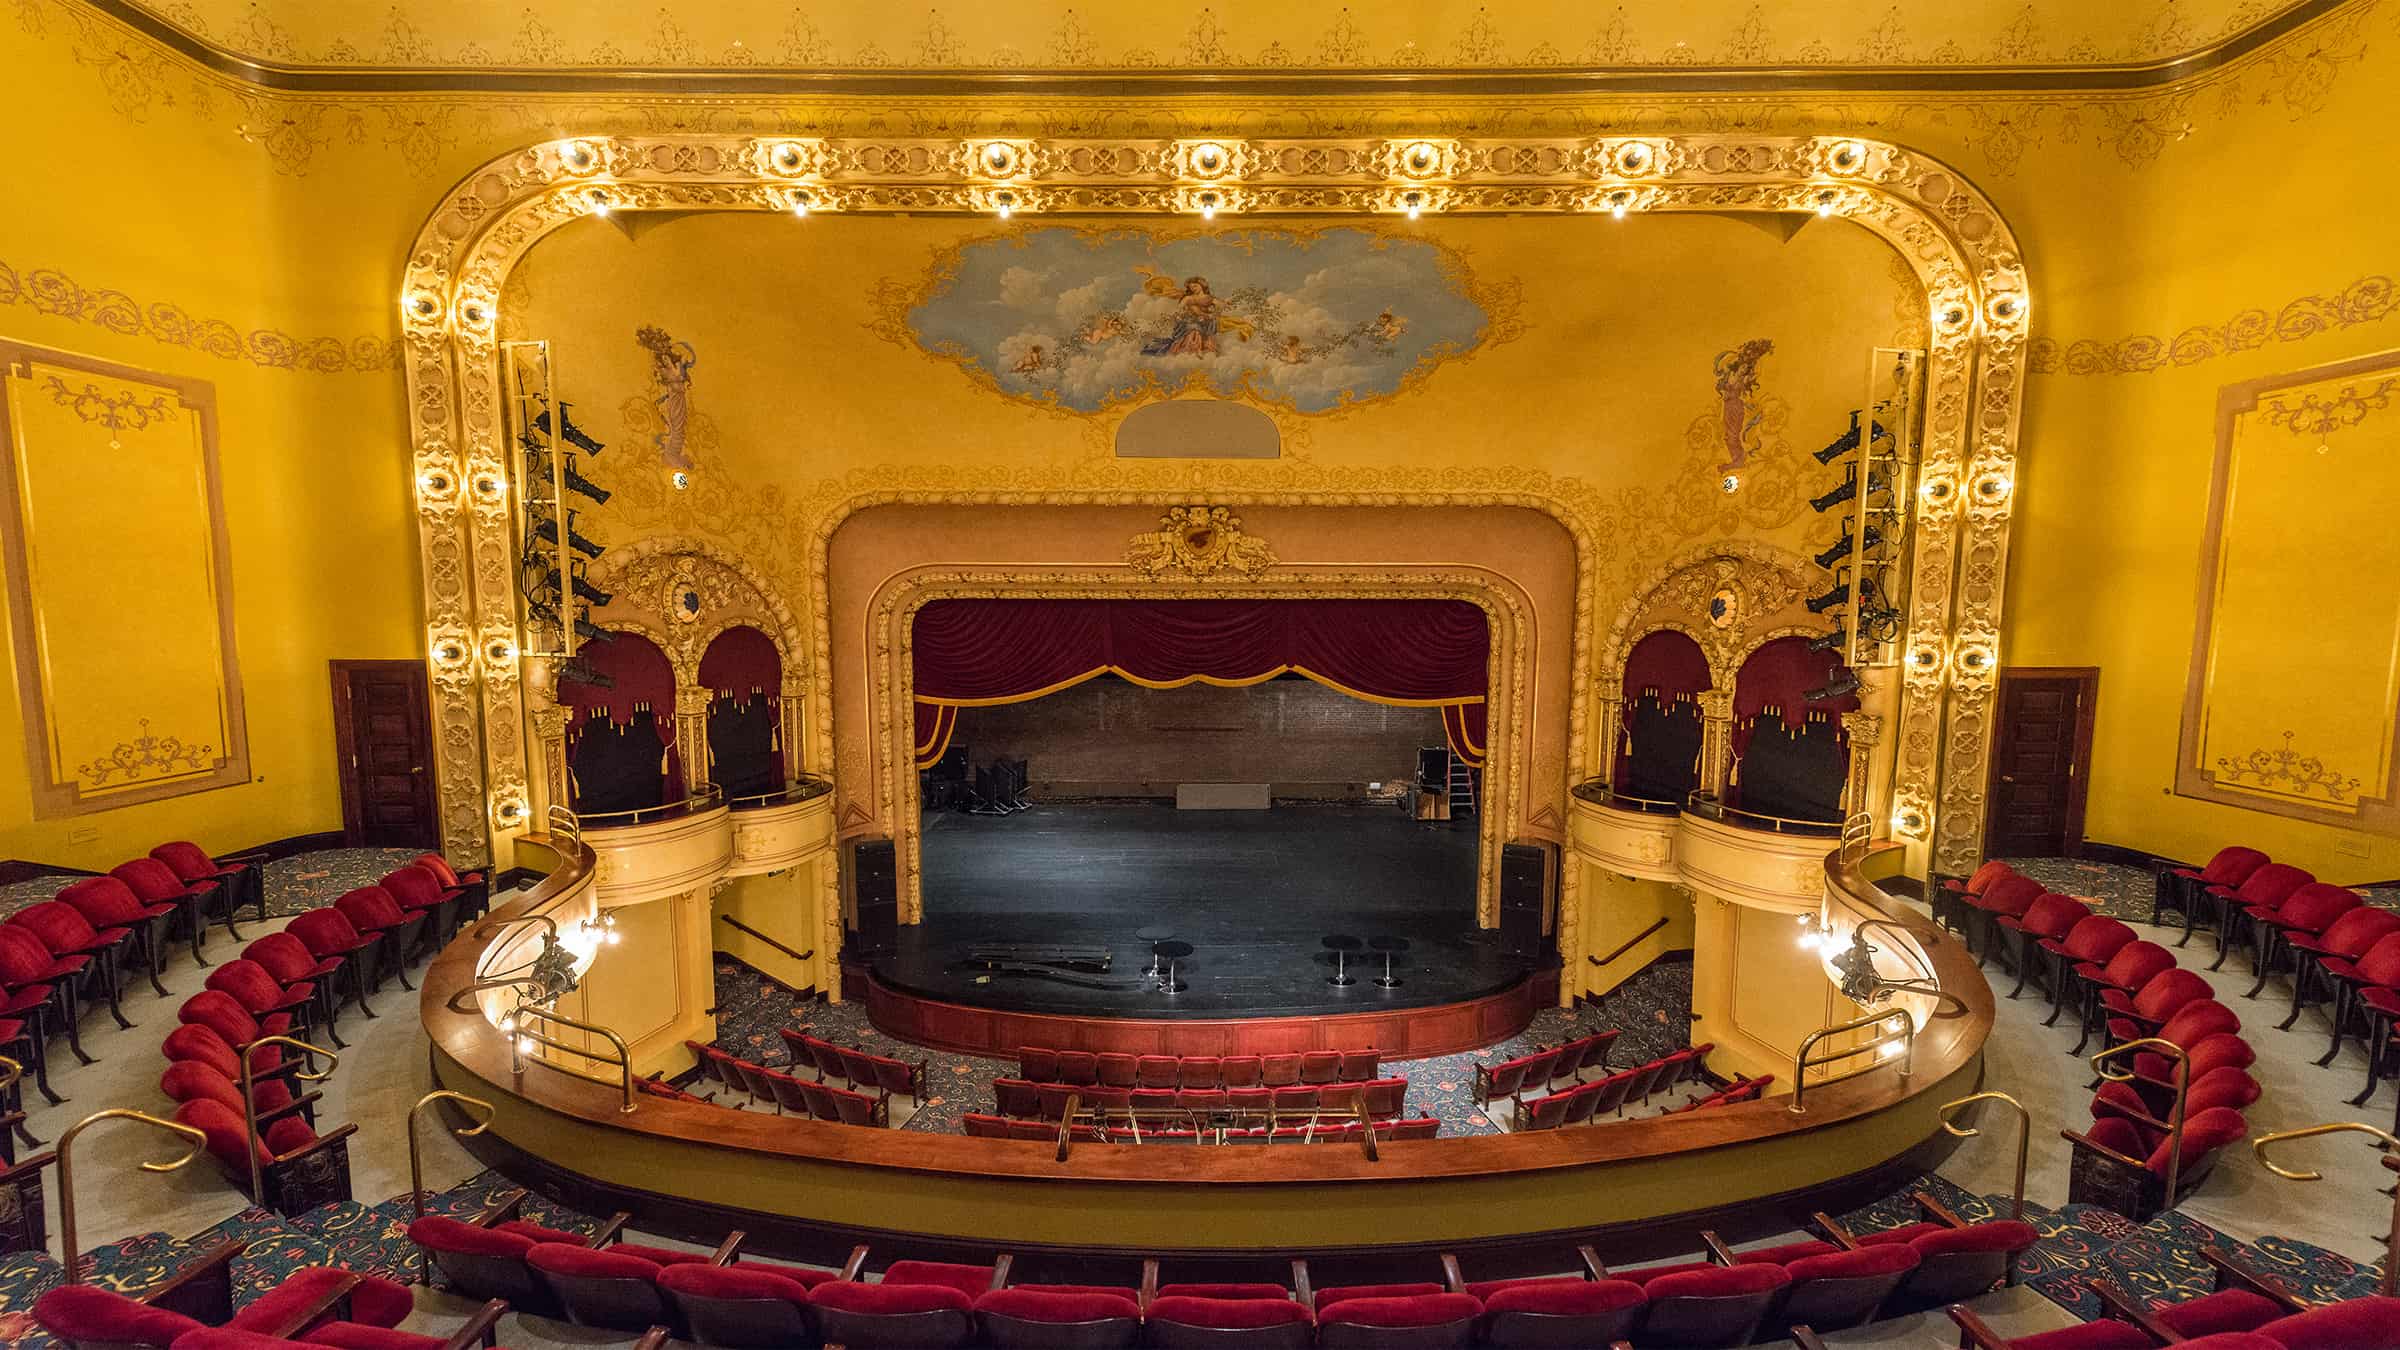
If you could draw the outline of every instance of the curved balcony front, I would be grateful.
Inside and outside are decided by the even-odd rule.
[[[738,877],[775,872],[803,863],[830,846],[833,840],[832,794],[830,781],[813,776],[803,778],[777,792],[729,799],[732,848],[725,874]]]
[[[685,895],[725,874],[734,855],[733,818],[720,789],[710,784],[679,802],[655,808],[582,817],[582,839],[596,857],[595,876],[598,901],[605,909]]]
[[[1575,787],[1570,818],[1570,844],[1578,853],[1603,867],[1629,877],[1674,883],[1684,881],[1678,866],[1676,847],[1680,827],[1681,803],[1625,796],[1596,781]]]

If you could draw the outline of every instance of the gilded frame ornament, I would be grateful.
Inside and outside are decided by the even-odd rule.
[[[1392,157],[1418,138],[1220,136],[1237,166],[1240,212],[1268,216],[1386,213],[1564,214],[1614,210],[1839,214],[1888,241],[1915,273],[1930,302],[1928,382],[1897,753],[1896,809],[1922,825],[1900,833],[1916,860],[1947,871],[1972,868],[1979,853],[2011,493],[1967,493],[1968,482],[2013,482],[2030,304],[2027,275],[2012,233],[1989,199],[1949,166],[1899,146],[1856,136],[1689,135],[1457,138],[1435,178],[1391,176]],[[563,136],[493,159],[444,196],[423,227],[407,261],[400,294],[446,844],[461,859],[479,859],[531,824],[524,807],[527,749],[496,344],[501,288],[514,264],[547,233],[597,210],[930,212],[1164,216],[1187,207],[1192,178],[1178,139],[1017,137],[1007,179],[985,173],[981,153],[994,137],[663,135]],[[1319,470],[1309,493],[1206,494],[1231,505],[1258,499],[1530,505],[1562,520],[1578,541],[1575,739],[1589,711],[1591,534],[1569,501],[1539,493],[1460,490],[1456,475],[1410,482],[1364,467]],[[912,495],[897,471],[852,474],[853,494],[818,520],[811,579],[811,685],[827,687],[825,545],[842,518],[862,506]],[[1124,501],[1066,475],[1012,501]],[[817,717],[809,738],[811,769],[831,764],[830,719]]]

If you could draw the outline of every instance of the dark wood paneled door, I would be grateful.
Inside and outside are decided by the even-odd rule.
[[[2004,668],[1999,678],[1998,717],[1988,786],[1985,853],[1989,856],[2075,856],[2081,849],[2099,671],[2095,668]]]
[[[411,660],[339,660],[330,662],[346,841],[350,846],[436,847],[438,835],[427,685],[423,663]]]

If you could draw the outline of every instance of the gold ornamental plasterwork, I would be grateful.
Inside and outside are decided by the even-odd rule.
[[[2370,414],[2390,408],[2395,394],[2400,392],[2400,376],[2365,385],[2344,385],[2329,396],[2309,391],[2290,401],[2279,397],[2262,400],[2260,415],[2269,424],[2304,435],[2327,436],[2336,431],[2360,425]]]
[[[1764,623],[1828,583],[1822,571],[1806,558],[1762,542],[1728,540],[1697,546],[1659,566],[1620,609],[1605,635],[1593,674],[1598,688],[1611,698],[1620,686],[1632,647],[1651,631],[1669,627],[1692,638],[1707,657],[1714,687],[1729,690],[1744,659],[1775,635]],[[1724,620],[1711,620],[1711,603],[1722,595],[1730,598]]]
[[[1228,576],[1238,578],[1253,576],[1274,566],[1278,559],[1266,542],[1244,532],[1240,518],[1227,507],[1177,506],[1163,513],[1157,530],[1133,536],[1124,554],[1127,567],[1153,580],[1174,572],[1196,577]]]
[[[2007,225],[1975,186],[1943,164],[1886,142],[1847,136],[1462,137],[1445,150],[1446,180],[1402,188],[1380,174],[1396,146],[1373,137],[1218,138],[1256,171],[1241,184],[1249,213],[1336,217],[1403,211],[1405,192],[1438,188],[1438,211],[1469,214],[1577,214],[1622,203],[1639,212],[1833,212],[1885,239],[1914,270],[1931,315],[1922,475],[1906,641],[1913,654],[1903,685],[1897,780],[1919,794],[1934,825],[1934,864],[1963,871],[1976,861],[2009,504],[1957,490],[1987,475],[2012,478],[2029,307],[2026,271]],[[485,164],[436,207],[411,251],[400,291],[448,845],[472,858],[517,827],[472,805],[524,795],[523,717],[515,661],[515,593],[496,349],[499,298],[511,268],[539,238],[604,206],[613,211],[788,211],[799,192],[825,211],[988,212],[996,189],[958,138],[594,134],[544,141]],[[1137,471],[1082,465],[969,473],[872,466],[826,486],[808,556],[811,685],[829,681],[826,556],[832,533],[852,511],[889,501],[1188,505],[1195,493],[1137,488]],[[1575,689],[1588,691],[1590,607],[1600,556],[1576,486],[1506,469],[1421,470],[1313,464],[1292,468],[1308,485],[1206,492],[1215,504],[1517,505],[1558,517],[1578,543]],[[1150,139],[1021,138],[1009,187],[1025,216],[1155,214],[1181,198],[1182,142]],[[829,718],[812,725],[810,767],[833,764]],[[1575,698],[1573,733],[1580,740],[1588,698]]]
[[[2220,324],[2191,325],[2170,338],[2142,335],[2110,340],[2080,339],[2064,342],[2046,337],[2030,343],[2028,373],[2082,375],[2131,374],[2186,367],[2280,342],[2293,342],[2385,319],[2400,311],[2400,283],[2388,275],[2371,275],[2357,279],[2335,292],[2298,296],[2270,310],[2246,309]]]
[[[2042,44],[2020,28],[1993,42],[1984,67],[1952,43],[1925,48],[1911,70],[1912,39],[1880,26],[1870,46],[1776,36],[1760,18],[1716,50],[1648,44],[1623,22],[1602,25],[1581,49],[1477,40],[1457,48],[1475,58],[1451,65],[1438,49],[1396,48],[1392,67],[1373,70],[1372,44],[1332,40],[1310,51],[1270,44],[1257,50],[1254,131],[1304,134],[1324,118],[1302,104],[1329,95],[1325,74],[1353,68],[1375,83],[1343,91],[1381,103],[1343,108],[1344,125],[1414,139],[1427,127],[1518,125],[1569,135],[1605,128],[1729,134],[1878,128],[1885,136],[1953,136],[1988,177],[2008,178],[2041,152],[2090,145],[2136,171],[2158,163],[2166,149],[2258,109],[2287,122],[2321,111],[2336,84],[2365,58],[2370,32],[2400,31],[2400,0],[2312,0],[2293,27],[2257,42],[2214,43],[2205,59],[2130,69],[2140,81],[2129,93],[2121,73],[2094,91],[2056,90],[2056,71],[2023,64]],[[725,49],[721,76],[708,73],[708,53],[659,37],[685,76],[676,95],[657,95],[655,76],[603,69],[642,60],[645,53],[613,46],[527,90],[483,48],[457,51],[441,91],[360,92],[355,71],[335,71],[324,89],[300,89],[305,70],[260,83],[246,62],[170,45],[83,0],[17,0],[17,23],[32,38],[59,41],[122,118],[142,125],[165,113],[254,145],[278,174],[306,175],[329,153],[378,156],[382,169],[435,181],[453,176],[479,143],[541,137],[565,122],[612,134],[725,133],[781,124],[861,131],[888,124],[983,126],[994,122],[994,99],[1010,99],[1009,120],[1055,127],[1176,127],[1190,120],[1189,93],[1168,86],[1177,77],[1223,78],[1241,44],[1201,41],[1189,59],[1172,44],[1120,69],[1121,80],[1161,85],[1095,98],[1080,92],[1106,54],[1075,44],[1070,14],[1053,50],[990,52],[991,66],[941,77],[974,89],[929,97],[917,52],[876,43],[848,55],[788,30],[789,51],[816,71],[783,78],[751,47]],[[1835,63],[1870,50],[1892,58],[1847,79]],[[535,64],[568,59],[554,34],[527,47]],[[1441,81],[1434,88],[1393,94],[1393,78]],[[1027,80],[1043,68],[1063,73],[1036,89]],[[2072,55],[2085,64],[2111,52],[2081,47]],[[2156,0],[2168,30],[2175,0]]]
[[[2329,804],[2340,805],[2354,802],[2362,780],[2332,767],[2318,756],[2302,754],[2293,747],[2294,733],[2286,731],[2281,747],[2253,749],[2240,755],[2218,757],[2215,778],[2226,786],[2309,800],[2321,794]]]
[[[1453,572],[1402,568],[1287,568],[1255,581],[1173,575],[1146,579],[1129,573],[1063,568],[921,569],[902,573],[879,591],[871,625],[877,788],[895,839],[904,922],[921,920],[919,808],[914,761],[913,635],[915,614],[925,605],[942,599],[1122,599],[1238,597],[1252,599],[1454,599],[1474,604],[1484,612],[1492,638],[1487,675],[1486,807],[1479,815],[1478,923],[1497,925],[1497,871],[1502,843],[1524,829],[1528,789],[1521,726],[1533,688],[1524,640],[1527,603],[1514,587],[1480,571]],[[1561,904],[1558,939],[1563,953],[1574,949],[1574,906]],[[836,904],[827,915],[828,939],[839,942],[840,909]]]
[[[398,365],[398,346],[387,338],[301,338],[273,329],[243,330],[224,320],[194,317],[180,305],[165,301],[141,301],[119,290],[89,288],[55,268],[39,267],[22,271],[0,260],[0,306],[23,306],[35,313],[94,326],[125,336],[145,336],[164,345],[183,347],[219,359],[243,361],[266,368],[330,374],[389,371]]]
[[[141,782],[170,778],[215,767],[222,760],[213,745],[186,741],[179,736],[153,734],[150,729],[150,718],[137,718],[138,733],[95,760],[79,764],[75,773],[93,787],[128,786]]]

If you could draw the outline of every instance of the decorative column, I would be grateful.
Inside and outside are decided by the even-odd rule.
[[[1697,694],[1697,702],[1704,720],[1704,728],[1699,779],[1699,790],[1721,799],[1726,789],[1731,769],[1733,728],[1732,715],[1732,695],[1730,691],[1708,690]]]
[[[675,692],[674,724],[687,795],[698,790],[703,784],[713,781],[713,760],[707,740],[707,721],[711,690],[695,684],[679,684]]]
[[[1842,714],[1842,724],[1848,737],[1848,773],[1842,800],[1845,817],[1876,811],[1873,779],[1876,767],[1875,749],[1880,741],[1884,720],[1881,716],[1859,711]]]
[[[1594,762],[1585,766],[1585,776],[1606,779],[1612,777],[1620,745],[1623,704],[1623,698],[1613,695],[1596,700],[1591,721],[1591,732],[1588,742]]]
[[[550,805],[572,807],[565,742],[572,709],[545,698],[531,702],[530,717],[534,730],[539,764],[535,773],[529,775],[534,797],[533,809],[536,823],[546,829]]]
[[[784,757],[786,781],[794,781],[806,769],[803,734],[805,730],[805,684],[800,678],[787,674],[781,682],[779,709],[780,741]]]

